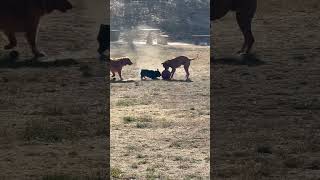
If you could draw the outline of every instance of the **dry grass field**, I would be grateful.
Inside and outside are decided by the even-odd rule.
[[[320,114],[320,67],[319,63],[320,49],[319,43],[320,15],[319,11],[320,5],[317,0],[304,1],[294,0],[269,0],[267,1],[258,1],[259,5],[253,28],[256,39],[255,49],[256,61],[241,62],[237,57],[232,55],[240,48],[242,37],[235,20],[235,16],[231,14],[213,24],[213,44],[212,48],[214,57],[211,69],[212,75],[212,88],[213,105],[211,110],[213,114],[212,120],[213,126],[212,146],[214,151],[211,155],[213,159],[213,179],[266,179],[315,180],[320,178],[320,137],[320,126],[319,122]]]
[[[166,46],[156,45],[151,46],[143,45],[137,45],[136,51],[129,51],[126,44],[115,44],[111,45],[111,57],[118,57],[127,56],[131,58],[134,64],[130,66],[126,66],[123,71],[123,76],[126,81],[120,82],[118,80],[111,82],[111,174],[113,179],[121,178],[150,179],[209,179],[210,155],[209,157],[210,107],[209,101],[210,99],[209,46],[179,45],[170,45]],[[170,81],[158,80],[140,80],[140,69],[163,70],[161,63],[164,61],[177,56],[184,55],[191,58],[195,57],[199,53],[199,58],[191,62],[190,70],[192,82],[186,82],[183,68],[176,69],[175,80]]]
[[[30,49],[20,33],[18,37],[22,42],[17,49],[22,57],[15,63],[7,63],[6,52],[1,51],[0,60],[0,179],[81,179],[106,179],[107,170],[107,133],[105,115],[106,89],[105,78],[106,74],[105,65],[98,60],[96,51],[97,47],[96,37],[100,23],[104,23],[88,12],[98,11],[98,9],[87,9],[91,7],[82,2],[74,0],[74,9],[65,14],[55,12],[42,19],[39,37],[39,46],[51,59],[33,63],[25,61],[31,57]],[[2,37],[0,43],[1,48],[7,42]]]

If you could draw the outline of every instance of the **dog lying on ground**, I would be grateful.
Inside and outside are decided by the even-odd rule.
[[[39,24],[41,17],[52,12],[52,11],[57,10],[63,12],[65,12],[73,7],[71,3],[67,0],[1,0],[0,5],[0,28],[4,33],[4,35],[9,39],[9,44],[4,47],[4,49],[11,49],[17,46],[17,41],[14,33],[20,32],[24,32],[27,40],[35,57],[40,57],[45,55],[38,50],[36,42]]]
[[[166,71],[167,70],[170,68],[168,67],[172,68],[170,79],[172,79],[174,74],[176,70],[176,68],[180,68],[178,67],[183,66],[185,70],[186,74],[186,80],[189,80],[189,74],[190,76],[189,69],[189,68],[191,61],[199,57],[197,56],[196,58],[190,59],[188,57],[184,56],[179,56],[173,59],[169,60],[168,60],[162,63],[162,64]]]
[[[117,72],[121,80],[123,80],[121,73],[122,69],[125,65],[131,65],[133,64],[130,59],[126,57],[121,57],[123,58],[111,59],[110,57],[110,70],[112,73],[112,77],[115,77],[115,73]]]
[[[140,74],[141,76],[141,80],[145,78],[146,77],[150,78],[154,80],[161,76],[161,74],[159,70],[157,68],[157,71],[150,70],[144,69],[142,69]]]

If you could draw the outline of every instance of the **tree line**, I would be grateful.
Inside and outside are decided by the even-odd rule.
[[[209,34],[210,14],[210,0],[110,0],[111,20],[111,28],[118,29],[131,29],[141,25],[145,25],[160,29],[176,39],[189,39],[191,34]]]

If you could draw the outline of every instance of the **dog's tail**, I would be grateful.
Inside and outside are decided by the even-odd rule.
[[[189,60],[193,60],[198,59],[199,55],[198,53],[197,56],[194,58]]]

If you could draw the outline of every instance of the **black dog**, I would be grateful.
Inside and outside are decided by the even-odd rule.
[[[105,59],[104,58],[108,59],[109,53],[108,56],[106,56],[103,54],[106,50],[110,50],[110,26],[108,25],[101,24],[100,27],[98,35],[97,40],[99,44],[99,46],[98,50],[97,50],[101,57],[101,59]]]
[[[141,75],[141,79],[144,79],[146,77],[150,78],[154,80],[161,76],[161,74],[157,68],[157,71],[142,69],[140,75]]]

